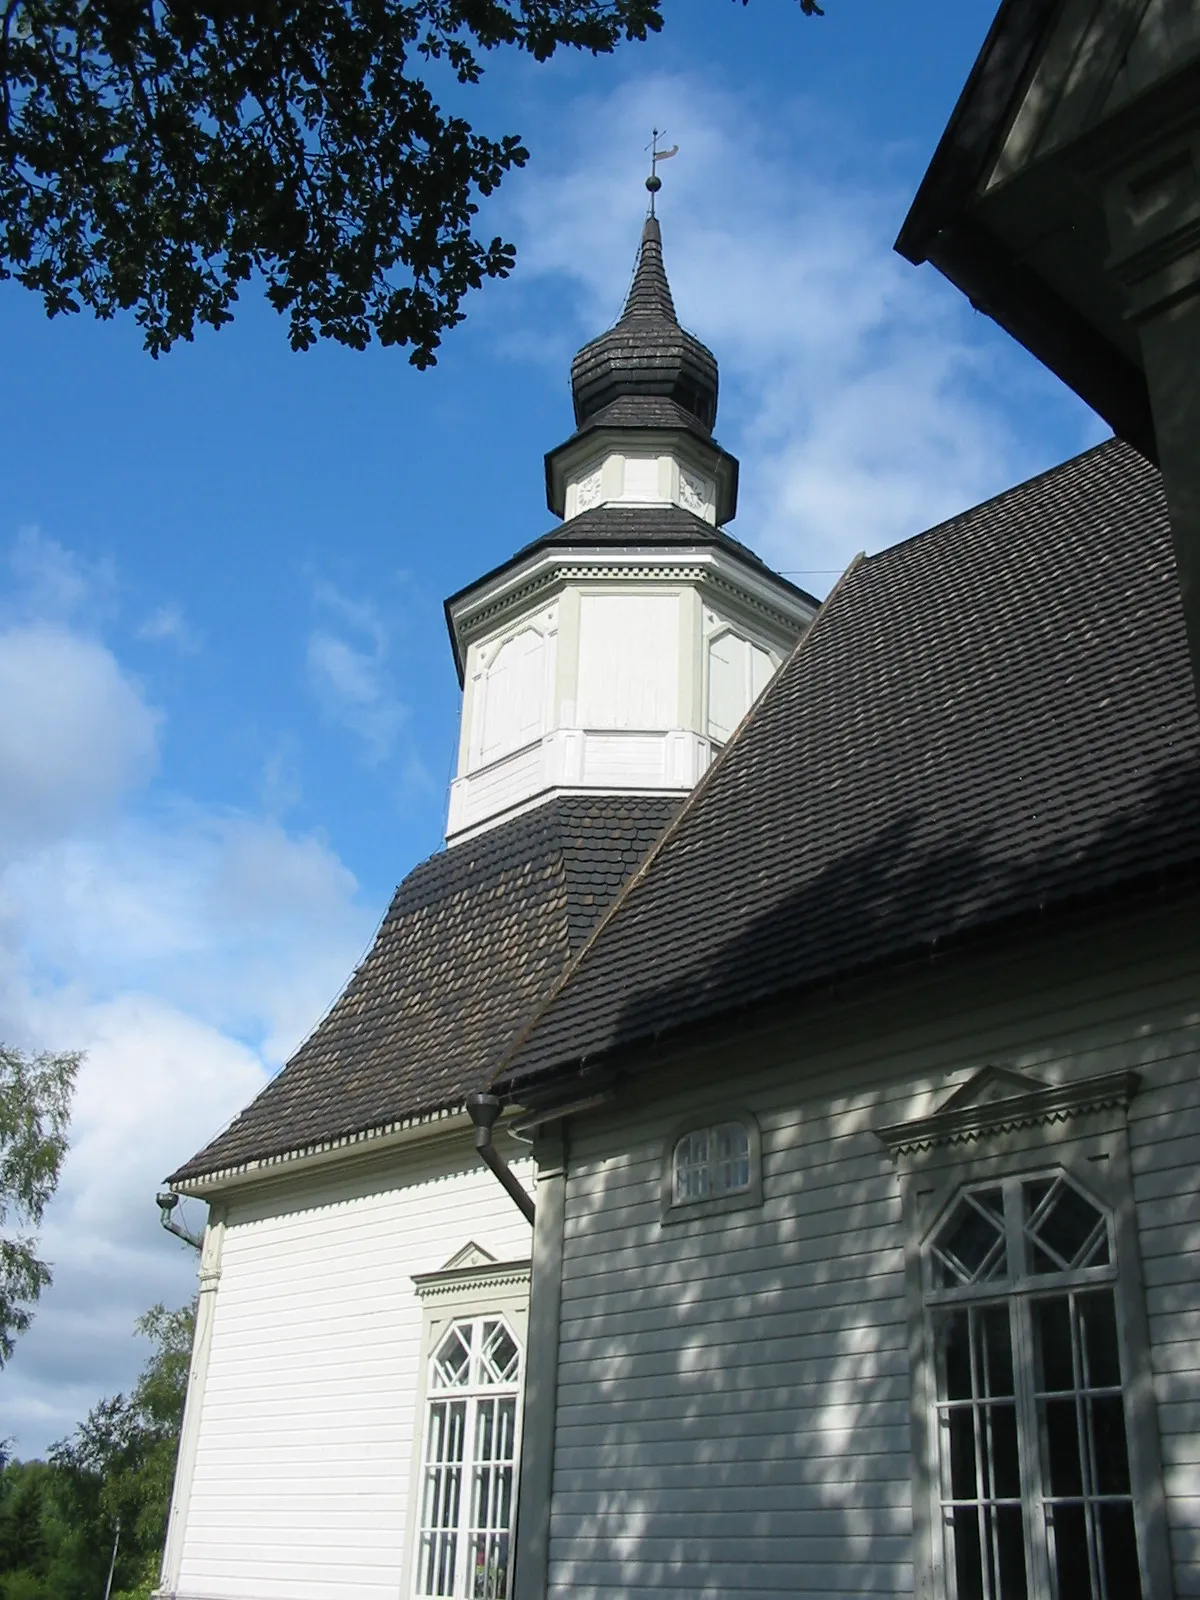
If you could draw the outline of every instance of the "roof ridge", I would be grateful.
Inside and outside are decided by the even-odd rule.
[[[757,721],[765,704],[771,701],[793,665],[853,577],[865,564],[866,557],[860,551],[852,559],[817,612],[811,625],[798,641],[765,690],[753,704],[729,741],[688,794],[679,809],[605,911],[597,920],[576,954],[568,962],[518,1033],[511,1038],[490,1080],[493,1085],[504,1074],[562,990],[578,970],[603,931],[628,900],[710,786],[716,773],[724,768],[731,751],[737,748],[745,736],[747,729]]]
[[[917,542],[954,527],[968,518],[973,518],[1000,502],[1008,500],[1015,495],[1084,462],[1089,458],[1111,450],[1114,446],[1128,451],[1137,458],[1150,470],[1157,470],[1128,443],[1114,435],[1064,460],[1033,474],[1013,485],[928,527],[897,541],[866,557],[867,561],[874,564]]]
[[[225,1123],[167,1180],[174,1183],[333,1142],[360,1145],[375,1131],[459,1106],[466,1090],[486,1084],[508,1040],[674,813],[678,796],[580,793],[556,796],[461,845],[436,851],[413,867],[393,892],[369,947],[318,1022],[249,1104]],[[405,887],[432,868],[439,882],[433,895],[427,881],[408,904]],[[459,998],[461,1026],[443,1010],[447,988]],[[503,934],[499,950],[483,939],[495,940],[498,924]]]

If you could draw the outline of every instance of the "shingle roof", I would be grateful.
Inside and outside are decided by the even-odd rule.
[[[512,1051],[498,1081],[511,1088],[539,1075],[940,944],[954,937],[1200,861],[1200,736],[1165,508],[1157,475],[1129,447],[1113,441],[852,568],[806,637]]]
[[[622,397],[643,396],[667,398],[679,404],[707,433],[715,421],[718,393],[718,366],[711,351],[678,323],[664,267],[660,226],[651,216],[645,222],[632,284],[621,316],[611,328],[582,348],[572,362],[571,377],[576,423],[582,426],[590,417]]]
[[[715,444],[711,437],[711,431],[686,409],[670,398],[649,394],[621,395],[586,418],[572,437],[576,439],[594,430],[603,428],[684,429],[710,444]]]
[[[635,546],[651,548],[677,546],[708,546],[725,549],[749,564],[770,574],[772,578],[787,587],[793,587],[767,566],[757,554],[727,531],[676,505],[620,506],[608,504],[583,512],[557,526],[522,549],[514,559],[523,559],[533,550],[549,546],[614,547]]]
[[[509,1040],[680,804],[677,797],[570,796],[558,798],[428,859],[409,874],[397,890],[372,948],[327,1016],[282,1070],[234,1122],[171,1177],[179,1182],[460,1104],[468,1091],[483,1086]]]

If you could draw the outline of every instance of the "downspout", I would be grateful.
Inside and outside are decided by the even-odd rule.
[[[535,1214],[535,1203],[496,1149],[493,1142],[493,1128],[501,1113],[501,1102],[497,1096],[477,1090],[466,1097],[465,1106],[475,1128],[475,1147],[481,1159],[504,1187],[529,1224],[534,1226]]]

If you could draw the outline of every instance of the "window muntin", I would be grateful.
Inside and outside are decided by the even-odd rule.
[[[954,1600],[1024,1600],[1033,1595],[1071,1600],[1138,1600],[1141,1594],[1116,1305],[1112,1217],[1062,1172],[967,1188],[931,1235],[924,1251],[925,1292],[935,1372],[935,1493],[943,1532],[945,1593]]]
[[[752,1184],[751,1142],[748,1128],[737,1120],[692,1130],[677,1140],[673,1154],[673,1204],[681,1205],[748,1192]]]
[[[505,1600],[510,1588],[511,1538],[515,1501],[522,1353],[504,1318],[480,1317],[455,1323],[441,1339],[430,1360],[415,1589],[417,1595],[462,1600]]]
[[[965,1192],[933,1240],[930,1250],[936,1285],[941,1288],[951,1288],[1004,1277],[1007,1273],[1007,1251],[1004,1222],[1002,1190],[994,1186]]]

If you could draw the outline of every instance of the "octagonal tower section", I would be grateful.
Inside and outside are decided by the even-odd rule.
[[[646,223],[626,307],[614,327],[582,349],[571,366],[576,432],[546,456],[547,501],[561,524],[446,601],[447,619],[464,694],[456,775],[451,786],[446,840],[452,844],[557,794],[575,792],[683,794],[700,778],[814,617],[818,602],[771,569],[724,529],[737,510],[738,463],[711,435],[717,404],[717,363],[709,350],[679,325],[664,268],[659,223],[651,216]]]

